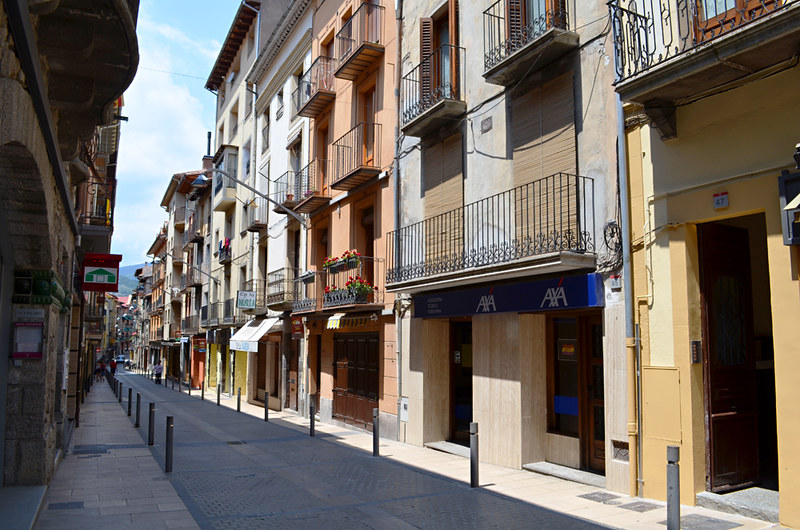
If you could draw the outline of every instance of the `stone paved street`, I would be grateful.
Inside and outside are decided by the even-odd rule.
[[[371,435],[318,422],[316,438],[309,437],[307,420],[291,414],[273,412],[268,423],[263,422],[263,409],[243,404],[243,413],[236,413],[234,400],[223,398],[223,406],[158,385],[137,374],[121,373],[124,400],[120,406],[107,384],[95,384],[84,406],[73,450],[64,459],[46,497],[36,528],[75,528],[98,527],[131,528],[420,528],[664,528],[665,511],[662,503],[651,503],[626,509],[623,503],[632,500],[594,488],[541,475],[481,464],[481,489],[469,488],[469,461],[463,458],[382,439],[380,459],[371,456]],[[699,516],[702,524],[683,528],[764,528],[769,524],[695,508],[684,508],[684,515]],[[163,474],[165,451],[165,417],[174,416],[174,465],[172,474]],[[142,394],[142,423],[138,431],[126,414],[127,386]],[[156,402],[155,446],[146,446],[148,403]]]

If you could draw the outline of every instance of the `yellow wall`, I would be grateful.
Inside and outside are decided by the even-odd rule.
[[[236,395],[238,390],[241,389],[241,394],[246,400],[247,392],[247,375],[248,355],[246,351],[242,351],[234,350],[235,359],[234,364],[234,378],[232,390],[232,395]]]
[[[705,437],[702,364],[691,365],[689,341],[701,339],[699,268],[696,223],[763,213],[766,223],[766,241],[775,361],[781,524],[800,527],[800,453],[796,446],[800,435],[800,385],[796,385],[796,374],[800,372],[800,361],[797,354],[800,341],[800,291],[797,250],[782,245],[777,179],[781,169],[788,168],[800,121],[800,107],[790,86],[800,86],[800,67],[678,109],[678,139],[663,143],[648,126],[628,131],[631,201],[635,306],[637,321],[642,325],[643,391],[643,421],[642,430],[644,495],[662,500],[665,496],[666,445],[681,445],[682,503],[695,504],[695,493],[705,491]],[[714,210],[712,194],[724,191],[729,193],[729,208]],[[763,326],[766,319],[760,318],[756,325]]]
[[[217,345],[216,343],[208,343],[207,348],[209,353],[208,372],[208,388],[216,387],[218,374],[217,373],[217,365],[218,361],[217,356],[218,356]]]

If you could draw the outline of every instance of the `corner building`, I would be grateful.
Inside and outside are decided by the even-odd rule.
[[[616,178],[614,76],[606,6],[590,2],[514,1],[403,1],[399,116],[397,214],[387,238],[387,292],[396,293],[401,366],[398,383],[401,409],[399,440],[457,451],[459,445],[469,445],[470,422],[478,423],[481,461],[514,468],[569,468],[587,471],[586,478],[613,490],[628,492],[629,475],[623,316],[623,296],[611,278],[621,270]]]

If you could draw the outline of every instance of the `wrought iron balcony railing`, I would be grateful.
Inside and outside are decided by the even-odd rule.
[[[569,30],[567,0],[499,0],[483,12],[484,46],[484,69],[489,70],[535,41],[550,29],[557,28],[563,30]]]
[[[402,125],[406,134],[416,135],[408,131],[408,125],[427,113],[444,115],[439,118],[452,118],[464,112],[465,108],[462,84],[465,76],[465,49],[457,46],[446,44],[435,50],[426,57],[402,79],[401,90],[401,111]],[[453,108],[445,108],[449,102],[461,102]],[[432,126],[438,128],[435,122]]]
[[[163,327],[159,327],[154,330],[152,330],[153,339],[156,340],[163,340],[164,336],[164,331]]]
[[[560,252],[593,253],[595,249],[594,238],[594,184],[591,178],[558,173],[475,202],[389,233],[387,244],[388,260],[387,285],[423,278],[487,267],[498,267],[539,255]]]
[[[296,299],[298,295],[297,289],[298,285],[295,281],[298,275],[298,271],[295,268],[286,267],[269,272],[266,281],[266,306],[281,310],[285,305],[287,310]]]
[[[331,147],[334,166],[334,174],[331,187],[338,190],[349,190],[365,182],[379,174],[381,170],[380,151],[380,141],[381,125],[376,123],[361,122],[333,143]]]
[[[264,277],[259,279],[254,279],[246,281],[244,285],[244,290],[255,292],[256,296],[255,306],[254,311],[259,312],[266,310],[266,287],[267,281]]]
[[[682,54],[686,53],[701,45],[714,40],[777,11],[789,8],[793,4],[798,4],[797,0],[731,0],[721,1],[701,0],[689,2],[677,0],[662,1],[646,0],[610,0],[609,6],[613,28],[616,72],[619,80],[623,81]]]
[[[175,226],[184,226],[186,222],[186,206],[179,206],[174,209],[174,213],[173,217]]]
[[[255,197],[253,200],[253,204],[250,205],[248,213],[248,221],[247,230],[253,232],[257,232],[264,228],[266,228],[268,219],[268,210],[270,203],[265,199],[261,197]]]
[[[316,271],[308,271],[296,277],[295,284],[295,290],[296,296],[292,306],[292,312],[297,313],[314,311],[321,305],[322,297],[324,290],[324,273]]]
[[[181,330],[182,334],[191,335],[196,334],[199,330],[199,315],[194,314],[183,318],[181,324]]]
[[[299,172],[296,176],[294,189],[297,194],[294,198],[295,203],[294,210],[303,213],[310,213],[331,200],[330,183],[332,169],[330,160],[315,159]]]
[[[218,255],[218,260],[220,264],[226,264],[231,262],[232,256],[232,249],[230,245],[219,248]]]
[[[337,261],[326,268],[320,279],[325,281],[322,298],[322,308],[374,304],[381,304],[384,300],[384,269],[385,261],[381,258],[359,256]]]
[[[109,227],[113,226],[113,220],[115,196],[115,179],[108,178],[98,182],[89,182],[86,186],[81,213],[79,221],[83,224]]]
[[[336,36],[336,54],[338,65],[334,75],[339,78],[353,80],[379,57],[384,53],[385,38],[383,28],[385,10],[382,6],[370,3],[362,3],[360,7],[354,12],[351,18],[346,21]]]
[[[298,82],[298,86],[293,95],[294,108],[297,115],[311,118],[315,118],[327,105],[335,99],[334,78],[333,74],[336,64],[336,59],[329,57],[319,56],[312,64],[308,71],[304,73]]]
[[[207,320],[207,327],[214,327],[220,325],[220,319],[222,311],[222,304],[218,302],[208,303],[207,310],[208,317]]]
[[[201,307],[200,314],[200,324],[203,328],[208,326],[209,314],[209,305],[205,305]]]
[[[300,178],[301,172],[287,171],[279,177],[274,183],[273,199],[282,206],[275,206],[273,211],[280,214],[285,214],[287,209],[293,209],[299,199],[300,195],[298,191],[301,188],[300,183]]]

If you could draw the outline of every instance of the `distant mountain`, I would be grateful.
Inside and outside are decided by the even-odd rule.
[[[131,294],[138,286],[138,281],[134,275],[136,270],[145,266],[147,264],[143,263],[139,264],[120,267],[119,272],[118,292],[114,294],[123,296]]]

